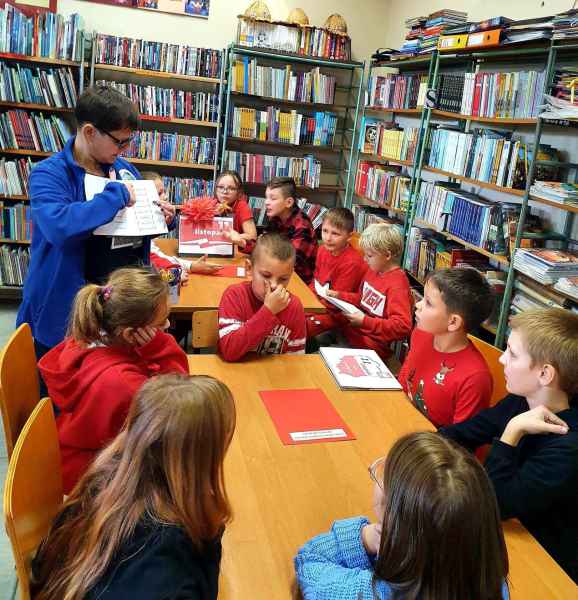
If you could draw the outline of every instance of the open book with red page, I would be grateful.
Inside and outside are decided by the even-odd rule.
[[[335,409],[321,389],[290,389],[288,390],[278,390],[260,391],[259,393],[284,445],[350,440],[357,439]]]

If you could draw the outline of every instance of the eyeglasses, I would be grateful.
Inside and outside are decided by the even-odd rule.
[[[380,468],[382,469],[385,463],[385,457],[380,457],[373,462],[368,468],[369,475],[372,481],[378,485],[383,490],[383,472],[380,478],[378,472]]]
[[[237,187],[233,187],[217,186],[216,189],[221,192],[224,193],[228,193],[237,191],[238,188]]]
[[[132,140],[133,136],[129,136],[127,139],[123,140],[118,139],[118,138],[107,131],[96,127],[97,130],[102,133],[109,137],[116,145],[120,150],[129,146]]]

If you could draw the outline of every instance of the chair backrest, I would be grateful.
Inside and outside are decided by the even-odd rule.
[[[33,339],[29,325],[24,323],[12,335],[5,346],[0,357],[0,403],[8,457],[10,457],[22,428],[40,399],[39,392],[39,383]]]
[[[11,542],[19,583],[21,600],[30,599],[29,580],[30,562],[40,543],[47,535],[53,519],[61,507],[63,498],[61,467],[59,445],[53,409],[50,399],[44,398],[36,406],[22,430],[14,449],[9,463],[4,492],[4,510],[6,530]]]
[[[216,347],[218,342],[218,310],[194,311],[192,318],[192,347],[197,349],[202,348],[209,348]]]
[[[363,253],[359,245],[360,238],[361,236],[359,232],[354,231],[351,236],[350,243],[353,248],[359,253],[363,256]]]
[[[470,334],[469,338],[485,359],[491,373],[493,381],[493,392],[490,404],[493,406],[508,394],[503,367],[498,360],[502,353],[500,349]]]

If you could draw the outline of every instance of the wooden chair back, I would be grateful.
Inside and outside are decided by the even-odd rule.
[[[24,323],[14,332],[3,349],[0,358],[0,407],[1,411],[8,457],[10,457],[21,430],[40,399],[39,384],[36,356],[30,326]]]
[[[359,243],[361,234],[358,232],[353,232],[351,236],[350,243],[353,248],[359,253],[363,255],[363,253],[361,249],[360,248]]]
[[[5,525],[12,547],[20,590],[20,600],[30,600],[30,587],[29,582],[30,562],[42,540],[46,537],[55,516],[61,507],[63,499],[63,493],[59,444],[52,404],[49,398],[44,398],[38,403],[23,428],[15,446],[9,463],[4,492],[4,505]]]
[[[218,310],[204,310],[194,312],[192,318],[192,347],[195,349],[216,347],[218,342]]]
[[[469,338],[485,359],[491,373],[493,381],[493,393],[491,398],[490,405],[493,406],[508,394],[503,367],[498,360],[502,353],[500,349],[470,334]]]

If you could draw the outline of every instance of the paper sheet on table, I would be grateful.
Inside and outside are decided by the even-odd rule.
[[[315,280],[314,284],[317,295],[338,308],[344,313],[353,314],[361,311],[355,306],[347,302],[327,295],[327,290],[329,289],[329,285],[321,286],[317,280]]]
[[[123,209],[118,212],[112,221],[95,229],[93,234],[103,236],[142,236],[159,235],[168,232],[166,223],[160,207],[156,203],[160,200],[153,180],[131,180],[130,183],[135,192],[136,202],[134,206]],[[95,195],[102,192],[110,179],[87,174],[85,174],[85,192],[87,201],[92,200]]]

